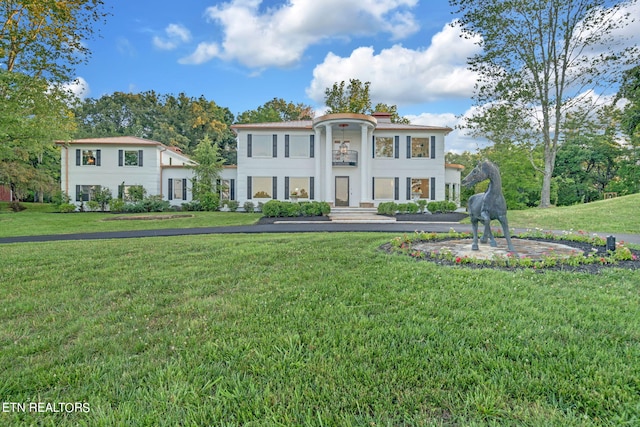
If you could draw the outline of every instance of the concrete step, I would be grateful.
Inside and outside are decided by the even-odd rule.
[[[371,208],[341,207],[333,208],[329,216],[332,222],[337,223],[392,223],[396,221],[396,218],[377,215],[377,208]]]

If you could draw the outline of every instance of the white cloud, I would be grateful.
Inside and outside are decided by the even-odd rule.
[[[413,15],[409,10],[417,4],[417,0],[291,0],[282,6],[269,8],[264,11],[260,11],[261,0],[232,0],[225,3],[209,7],[205,14],[209,20],[221,26],[224,36],[215,55],[227,60],[235,60],[250,68],[281,67],[290,67],[299,62],[308,47],[328,39],[347,38],[354,36],[371,35],[382,32],[390,34],[392,39],[398,40],[416,32],[418,25]]]
[[[180,59],[178,62],[182,64],[195,65],[201,64],[206,62],[214,58],[219,55],[219,46],[215,43],[203,43],[205,42],[199,44],[194,52],[190,55],[186,57]]]
[[[191,33],[187,28],[179,24],[169,24],[165,29],[165,37],[154,36],[152,40],[155,47],[161,50],[174,50],[182,43],[188,43],[191,39]]]
[[[73,93],[76,97],[80,99],[84,99],[88,97],[90,93],[89,83],[82,77],[78,77],[73,81],[63,84],[63,88]]]
[[[400,106],[421,103],[450,98],[467,98],[471,96],[476,82],[476,75],[467,69],[466,59],[481,49],[471,40],[460,38],[460,29],[446,24],[442,30],[433,37],[428,48],[421,50],[408,49],[399,44],[375,54],[373,47],[361,47],[354,50],[349,57],[341,57],[331,53],[326,56],[324,62],[316,66],[313,72],[313,79],[307,90],[307,96],[319,103],[324,102],[324,90],[336,82],[345,81],[354,78],[364,82],[371,82],[371,96],[373,103],[381,102]]]

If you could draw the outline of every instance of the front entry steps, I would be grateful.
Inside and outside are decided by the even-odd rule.
[[[332,222],[337,223],[391,223],[396,222],[396,218],[379,215],[377,215],[377,208],[340,207],[333,207],[329,216]]]

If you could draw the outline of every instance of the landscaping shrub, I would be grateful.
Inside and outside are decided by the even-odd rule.
[[[295,202],[285,202],[282,204],[283,208],[282,212],[284,217],[297,217],[301,215],[301,207],[299,203]]]
[[[227,205],[230,211],[232,212],[236,212],[239,206],[239,202],[235,200],[229,200],[227,203]]]
[[[98,207],[94,208],[91,207],[91,210],[95,210],[99,207],[102,212],[105,212],[108,205],[109,205],[113,198],[111,190],[108,188],[104,187],[95,191],[93,200],[98,204]]]
[[[428,202],[427,209],[432,213],[447,213],[452,212],[456,210],[457,206],[454,202],[446,201],[439,201],[435,202]]]
[[[58,205],[58,211],[62,213],[70,213],[75,211],[76,210],[76,206],[75,204],[67,203],[63,203]]]
[[[379,204],[378,208],[377,213],[383,215],[395,216],[395,215],[398,210],[398,205],[394,202],[384,202]]]
[[[220,206],[220,198],[218,194],[211,192],[205,192],[198,197],[202,210],[209,211],[217,211]]]
[[[331,211],[331,207],[329,203],[327,202],[316,202],[320,204],[321,215],[325,216],[329,215]]]
[[[246,201],[243,205],[243,207],[244,211],[248,213],[252,213],[255,211],[255,207],[254,203],[250,201]]]
[[[125,204],[124,200],[120,199],[112,199],[110,203],[109,204],[111,213],[112,212],[122,212],[124,209]]]
[[[319,203],[320,202],[301,202],[300,205],[300,210],[302,215],[305,216],[309,217],[314,216],[318,216],[322,215],[321,211],[321,207]]]
[[[282,202],[275,200],[270,200],[262,205],[262,210],[263,216],[268,217],[279,217],[283,215],[281,215],[282,209]]]
[[[407,206],[406,213],[410,214],[414,214],[418,213],[419,207],[416,203],[407,203]]]
[[[420,213],[424,213],[426,208],[427,208],[427,200],[425,199],[419,199],[417,202],[417,206],[419,207],[419,211]]]
[[[201,201],[194,200],[193,201],[185,203],[182,204],[182,209],[186,211],[202,211],[204,210],[200,202]]]
[[[89,211],[97,211],[100,207],[100,203],[94,200],[91,200],[87,202],[87,206]]]

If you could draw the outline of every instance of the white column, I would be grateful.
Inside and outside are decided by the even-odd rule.
[[[360,202],[370,202],[369,189],[371,188],[368,170],[369,157],[368,156],[370,149],[369,145],[368,128],[365,124],[361,124],[361,151],[359,154],[361,190],[360,192],[361,196]]]
[[[322,151],[321,148],[321,132],[320,128],[315,129],[314,151],[315,149],[314,156],[315,169],[314,172],[314,195],[317,200],[323,200],[323,193],[319,190],[322,188],[322,184],[321,179],[322,179],[321,162]]]
[[[334,199],[331,193],[332,181],[332,155],[333,143],[332,128],[330,124],[325,125],[326,130],[325,149],[325,170],[324,174],[325,182],[324,187],[325,185],[324,201],[330,202]]]

